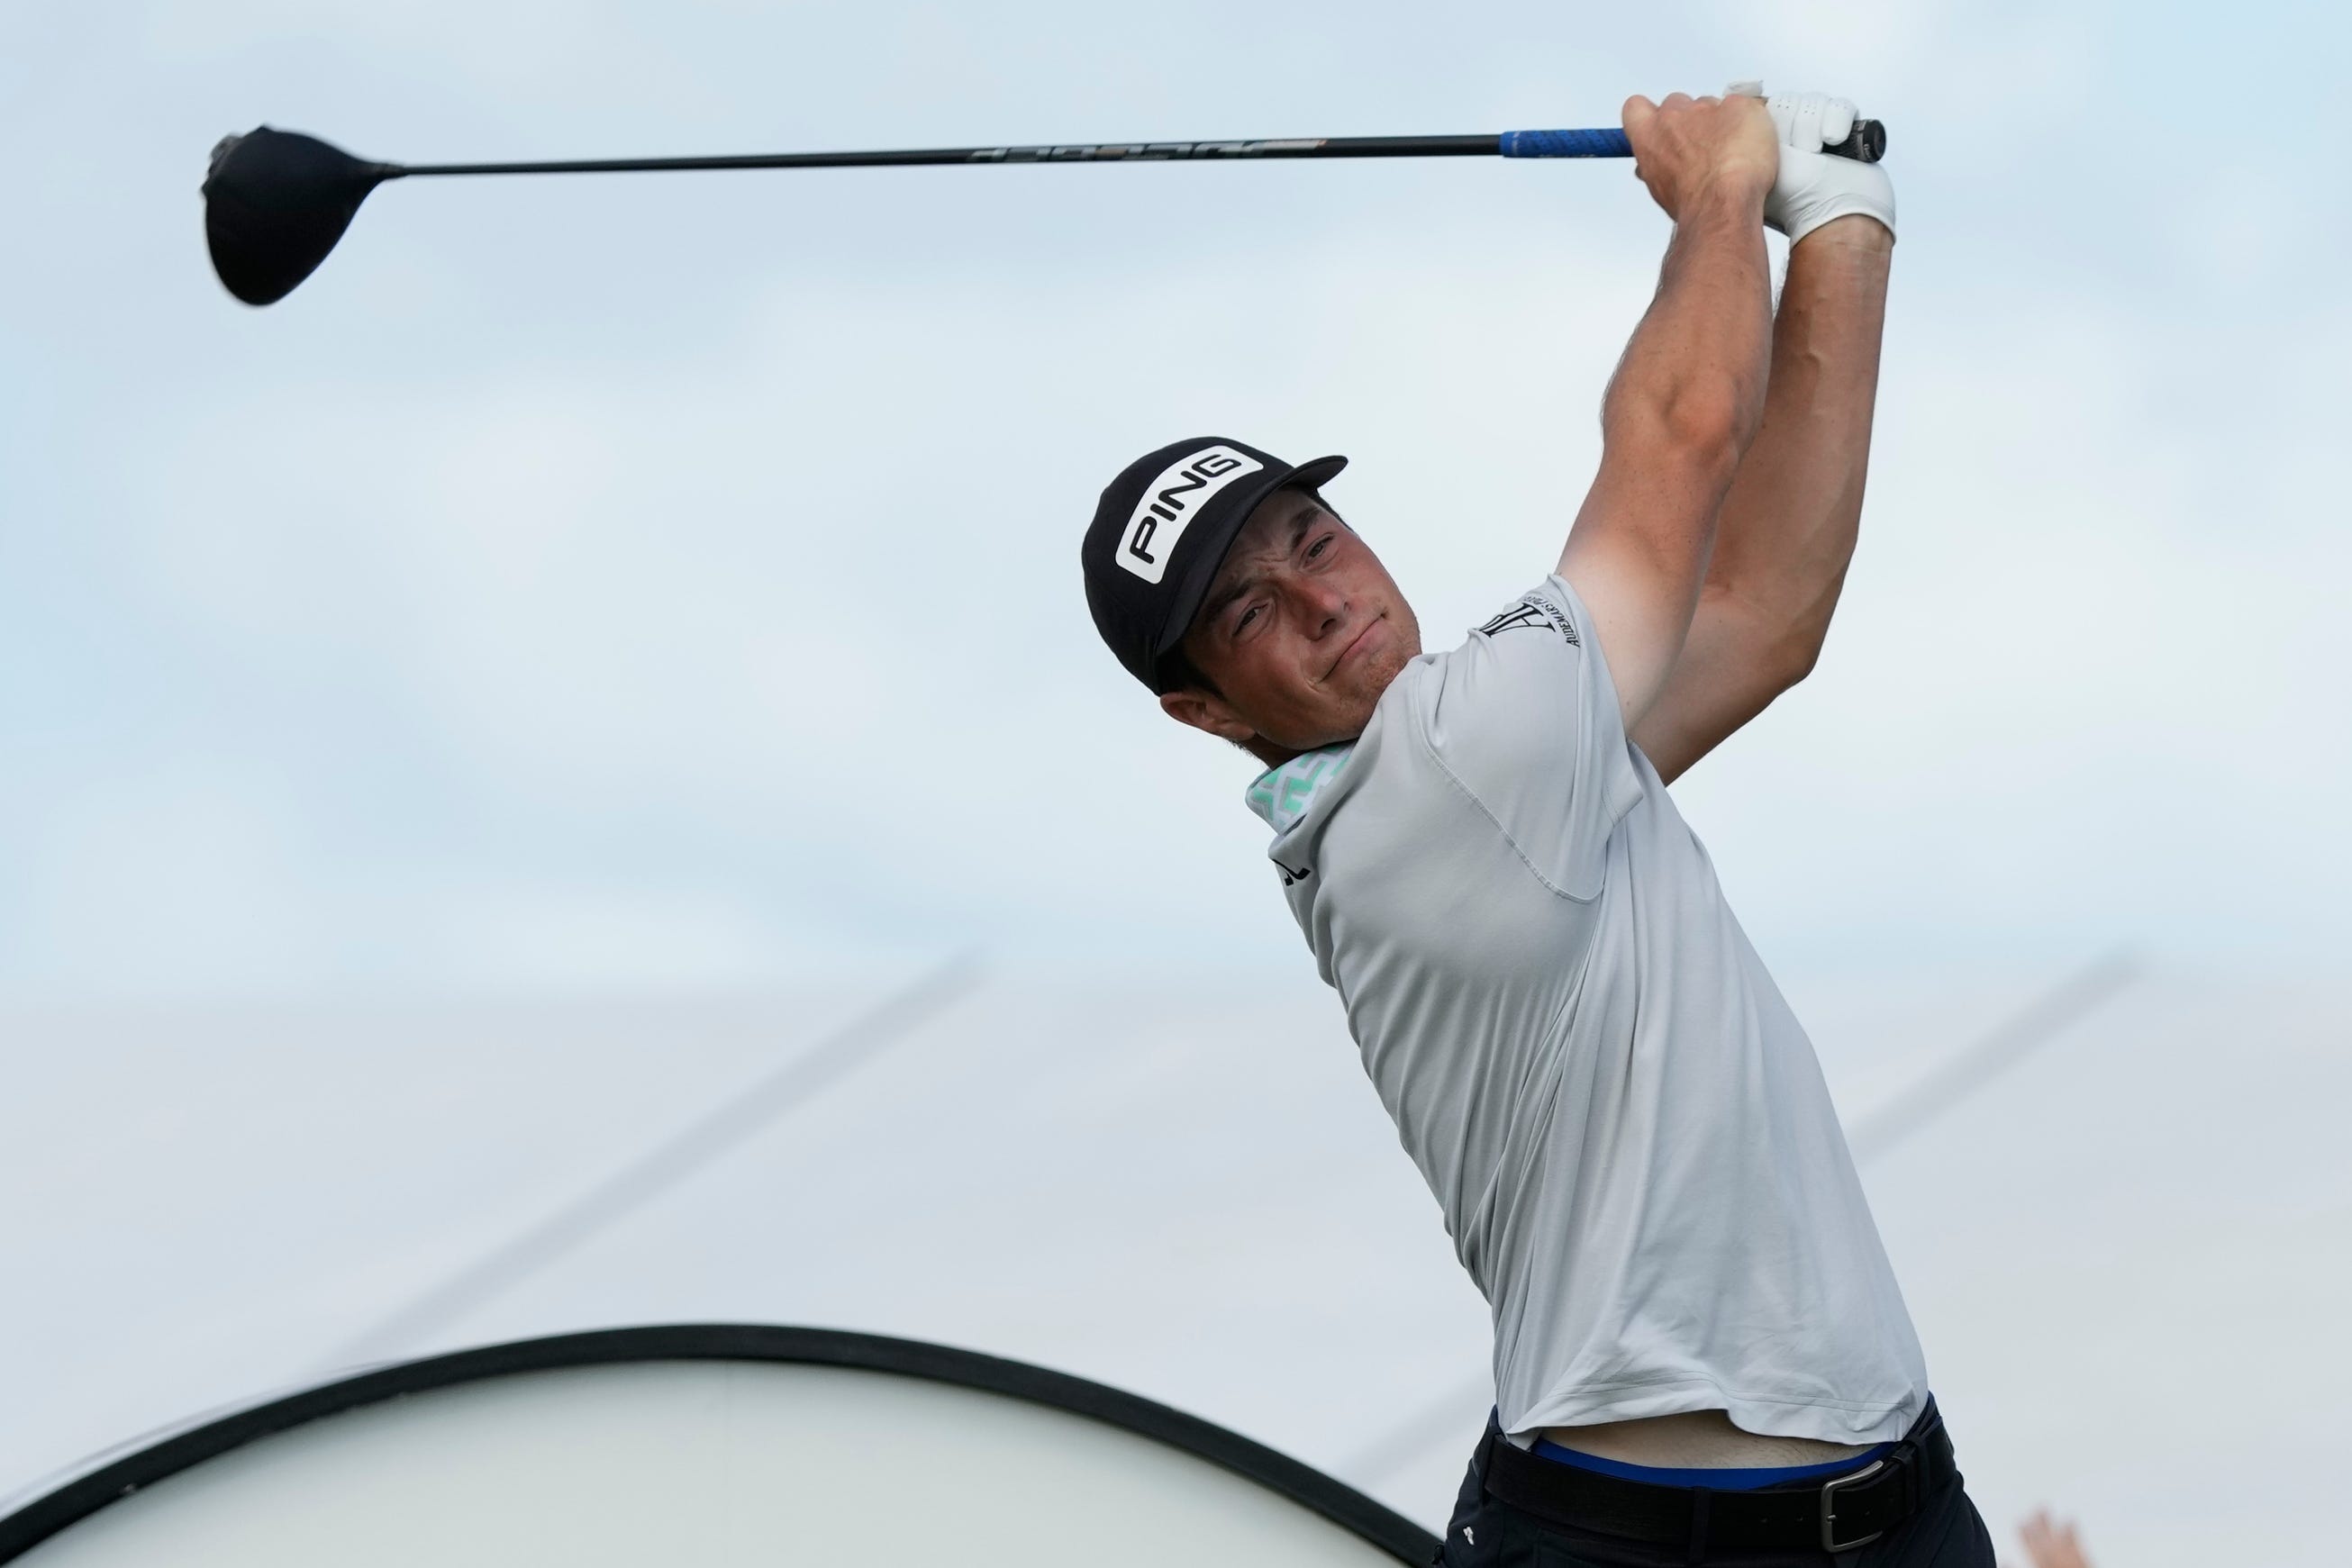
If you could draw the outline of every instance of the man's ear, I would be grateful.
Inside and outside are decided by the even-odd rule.
[[[1245,747],[1257,735],[1223,698],[1198,689],[1183,689],[1160,695],[1159,700],[1164,713],[1179,722]]]

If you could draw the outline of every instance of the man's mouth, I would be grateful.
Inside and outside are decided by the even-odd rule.
[[[1385,620],[1385,612],[1372,618],[1341,652],[1326,674],[1326,682],[1334,676],[1364,644],[1367,639]]]

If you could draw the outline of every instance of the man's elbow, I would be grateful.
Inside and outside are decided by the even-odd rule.
[[[1827,626],[1800,623],[1774,641],[1765,657],[1765,673],[1776,695],[1800,684],[1811,674],[1818,664],[1825,641]]]
[[[1738,586],[1715,576],[1703,588],[1698,617],[1713,628],[1708,640],[1721,649],[1737,683],[1760,708],[1809,676],[1819,660],[1826,626],[1791,618],[1741,591]]]
[[[1654,399],[1644,399],[1613,410],[1604,431],[1604,442],[1635,457],[1645,466],[1679,472],[1727,488],[1753,435],[1753,423],[1740,390],[1727,380],[1682,384]]]
[[[1765,693],[1767,701],[1809,678],[1820,661],[1839,595],[1835,587],[1794,604],[1769,580],[1759,583],[1725,570],[1722,559],[1716,560],[1702,591],[1701,614],[1711,616],[1727,642],[1741,650],[1741,662],[1749,685]]]

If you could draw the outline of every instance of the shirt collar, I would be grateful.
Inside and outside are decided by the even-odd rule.
[[[1352,754],[1356,742],[1350,741],[1303,754],[1265,771],[1250,785],[1246,794],[1247,804],[1280,836],[1305,816],[1318,793],[1339,778]]]

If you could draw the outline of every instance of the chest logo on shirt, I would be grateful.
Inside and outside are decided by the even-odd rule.
[[[1553,627],[1572,645],[1581,645],[1573,623],[1556,607],[1542,599],[1530,596],[1513,608],[1499,614],[1479,628],[1481,633],[1491,636],[1513,630]]]
[[[1190,524],[1212,497],[1235,479],[1264,468],[1263,463],[1227,445],[1216,444],[1191,453],[1154,478],[1132,514],[1114,557],[1119,567],[1154,585],[1162,580],[1170,558]]]

